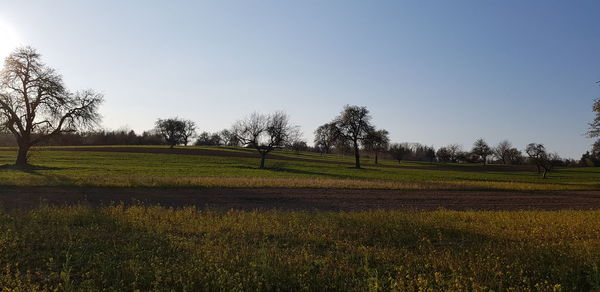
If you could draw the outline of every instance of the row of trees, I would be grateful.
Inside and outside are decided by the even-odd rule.
[[[97,131],[60,133],[51,137],[37,144],[40,146],[73,146],[96,145],[164,145],[164,141],[161,135],[158,134],[153,131],[144,131],[141,135],[132,130],[117,130],[113,131],[103,130]],[[7,147],[12,147],[17,146],[14,135],[10,134],[0,134],[0,146]]]
[[[33,146],[60,140],[76,139],[89,140],[93,137],[100,138],[105,142],[117,137],[129,144],[155,143],[158,137],[172,148],[176,145],[188,145],[196,135],[196,125],[192,121],[176,118],[157,120],[154,131],[142,134],[142,139],[133,132],[116,134],[107,132],[86,135],[76,133],[97,126],[100,119],[98,108],[104,97],[91,89],[73,92],[67,89],[60,74],[43,63],[39,53],[33,48],[25,47],[18,49],[7,57],[0,78],[0,133],[12,133],[18,148],[16,165],[22,167],[27,166],[28,151]],[[523,154],[506,140],[492,149],[483,139],[476,140],[470,152],[462,151],[459,145],[450,145],[437,149],[417,144],[390,144],[389,131],[374,128],[369,110],[365,107],[346,105],[338,116],[315,130],[315,148],[324,153],[335,151],[353,151],[356,169],[361,167],[360,159],[361,151],[373,152],[377,164],[380,153],[385,153],[400,161],[408,159],[448,162],[488,162],[488,157],[493,156],[507,164],[520,163],[524,160]],[[264,167],[267,154],[277,148],[288,147],[299,150],[307,148],[306,143],[300,140],[300,133],[297,126],[293,125],[285,113],[278,112],[268,115],[255,113],[235,123],[232,128],[215,134],[202,133],[195,142],[200,145],[241,145],[256,149],[261,158],[260,167]],[[538,166],[538,171],[549,172],[559,159],[558,155],[547,152],[543,145],[532,143],[525,150],[529,160]],[[596,100],[593,106],[597,116],[590,126],[589,137],[600,137],[600,100]],[[593,163],[600,162],[598,149],[592,149],[592,153],[586,153],[582,158]]]

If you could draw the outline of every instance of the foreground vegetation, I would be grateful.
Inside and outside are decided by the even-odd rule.
[[[279,152],[275,155],[315,160],[322,162],[278,160],[274,155],[268,162],[267,169],[257,169],[257,158],[214,156],[140,153],[57,151],[33,151],[29,161],[38,167],[30,171],[19,171],[8,167],[0,168],[0,185],[9,186],[84,186],[141,187],[299,187],[334,188],[424,189],[540,190],[600,190],[600,168],[577,168],[557,170],[550,174],[548,179],[543,179],[532,170],[494,170],[474,164],[435,164],[424,162],[404,162],[400,164],[394,161],[382,160],[379,167],[368,165],[363,169],[357,169],[337,163],[352,161],[352,157],[336,155],[324,155],[308,153]],[[0,151],[0,165],[13,163],[15,151]],[[241,148],[224,148],[215,147],[206,149],[218,150],[224,153],[249,151]],[[363,163],[372,163],[371,159],[364,159]],[[404,168],[388,167],[400,165]]]
[[[600,211],[577,211],[461,212],[447,211],[423,212],[369,211],[353,213],[326,213],[263,211],[249,212],[237,211],[221,212],[189,208],[176,210],[159,207],[117,206],[94,209],[75,205],[71,207],[42,207],[36,210],[0,212],[0,286],[21,291],[44,290],[177,290],[186,291],[209,290],[407,290],[428,289],[440,291],[486,290],[585,291],[600,289]]]

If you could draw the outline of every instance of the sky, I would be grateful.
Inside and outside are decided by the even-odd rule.
[[[101,109],[103,127],[110,129],[130,128],[139,132],[151,129],[158,118],[179,117],[195,121],[200,131],[220,131],[254,111],[268,113],[283,109],[302,130],[305,138],[311,145],[315,128],[333,119],[346,104],[365,106],[370,110],[376,127],[389,130],[393,142],[417,142],[438,147],[453,143],[462,144],[467,151],[476,139],[483,138],[493,145],[506,138],[521,150],[530,142],[544,143],[547,149],[566,157],[579,158],[594,141],[584,136],[594,115],[590,107],[600,95],[600,16],[600,1],[490,1],[484,0],[460,1],[366,1],[337,0],[273,1],[266,0],[222,1],[0,1],[0,57],[4,57],[18,45],[30,45],[37,49],[47,64],[62,73],[67,87],[73,90],[92,88],[104,93],[105,101]]]

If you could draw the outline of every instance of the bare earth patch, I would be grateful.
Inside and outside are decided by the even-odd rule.
[[[375,209],[422,210],[432,210],[441,208],[453,210],[523,210],[600,209],[600,191],[529,192],[501,191],[450,191],[428,190],[419,191],[409,190],[319,189],[255,188],[89,188],[64,187],[1,187],[0,192],[0,206],[7,209],[36,207],[41,204],[58,205],[84,204],[94,206],[109,205],[118,203],[168,206],[172,207],[195,206],[200,208],[253,210],[261,209],[340,211],[354,211]]]

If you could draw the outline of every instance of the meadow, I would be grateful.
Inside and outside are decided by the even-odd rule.
[[[47,206],[32,210],[0,212],[0,286],[9,291],[167,291],[209,291],[213,290],[244,291],[288,291],[295,290],[328,291],[591,291],[600,289],[600,211],[551,211],[461,212],[441,210],[430,212],[370,211],[346,213],[342,212],[219,211],[140,206],[129,207],[109,206],[100,208]]]
[[[150,204],[50,205],[42,203],[30,208],[0,208],[0,287],[9,291],[390,291],[600,291],[600,210],[524,211],[428,211],[410,210],[316,211],[312,210],[288,211],[264,208],[254,210],[212,209],[195,206],[172,208]],[[79,190],[101,187],[99,191],[121,189],[141,189],[146,192],[166,187],[194,189],[215,188],[292,188],[335,189],[365,192],[373,189],[413,191],[434,190],[458,192],[474,190],[529,191],[538,193],[563,191],[560,196],[578,195],[574,191],[594,193],[600,189],[600,168],[569,168],[556,170],[545,180],[532,170],[497,166],[438,164],[382,160],[381,166],[374,166],[369,158],[364,159],[365,169],[353,169],[346,164],[352,157],[280,151],[267,160],[268,169],[258,169],[258,158],[250,156],[226,156],[227,152],[250,153],[246,148],[199,148],[223,152],[218,155],[196,155],[98,151],[77,151],[73,149],[38,149],[32,153],[31,162],[36,167],[26,170],[17,170],[9,166],[0,167],[0,188],[5,188],[4,201],[23,194],[21,190],[37,187]],[[5,148],[0,154],[0,165],[13,163],[15,152]]]
[[[247,187],[347,188],[419,190],[423,189],[458,190],[464,189],[481,190],[559,191],[564,190],[600,190],[600,168],[579,168],[559,169],[550,174],[550,178],[543,179],[533,170],[503,170],[501,165],[488,169],[480,165],[460,164],[444,164],[421,162],[401,162],[383,160],[380,166],[371,165],[372,159],[364,158],[365,169],[356,169],[340,163],[352,161],[350,157],[309,153],[278,152],[267,160],[268,169],[258,169],[258,158],[248,157],[228,157],[227,152],[255,153],[246,149],[206,147],[222,152],[222,156],[140,153],[73,151],[47,151],[32,151],[30,162],[39,167],[30,171],[18,171],[5,167],[0,170],[0,185],[11,186],[59,186],[134,187]],[[14,151],[0,151],[0,165],[14,163]],[[299,160],[284,160],[277,157],[293,157]]]

